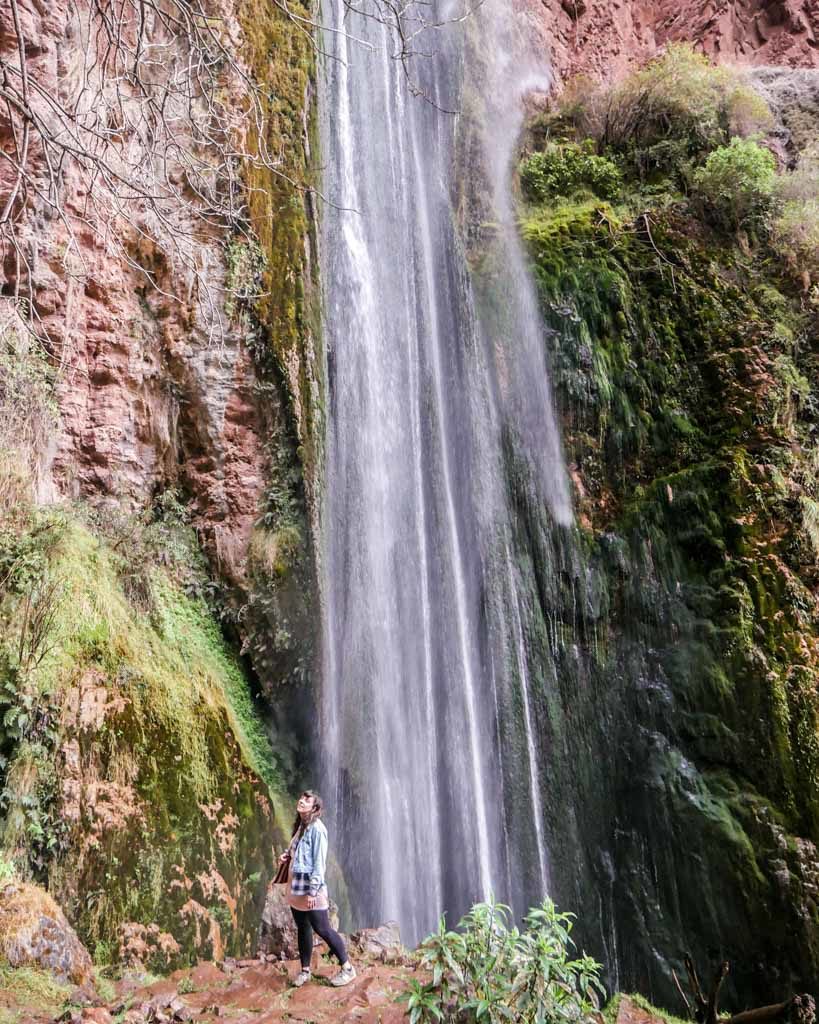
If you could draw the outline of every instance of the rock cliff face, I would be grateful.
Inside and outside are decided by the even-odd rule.
[[[241,265],[241,242],[192,222],[182,225],[196,249],[193,267],[172,262],[151,240],[147,218],[141,212],[113,226],[123,235],[122,253],[105,244],[106,227],[83,212],[75,249],[69,237],[68,222],[88,208],[90,176],[69,163],[61,184],[66,219],[35,197],[22,214],[24,266],[7,250],[2,294],[31,303],[37,328],[45,338],[58,371],[56,396],[61,417],[49,451],[42,453],[41,496],[50,499],[87,499],[120,507],[143,507],[155,493],[177,486],[188,495],[197,528],[216,569],[231,583],[243,582],[250,533],[261,509],[271,471],[269,445],[273,433],[297,435],[305,443],[303,423],[298,423],[299,353],[281,360],[277,372],[260,366],[251,349],[266,327],[252,324],[230,293],[249,284],[234,280]],[[72,98],[83,39],[83,20],[74,4],[20,0],[18,13],[30,77],[41,90],[55,97]],[[241,60],[253,48],[241,29],[247,5],[224,5],[219,12]],[[13,57],[19,47],[10,4],[0,12],[0,56]],[[283,300],[304,274],[297,260],[274,286]],[[291,124],[276,123],[280,138],[294,133],[297,146],[304,144],[301,110],[293,110]],[[7,194],[14,176],[13,166],[5,162],[0,170],[0,191]],[[271,210],[272,236],[292,215]],[[270,346],[276,363],[278,337],[267,334],[256,348]],[[0,145],[11,146],[9,127],[0,125]],[[43,160],[34,154],[31,174],[43,174]]]
[[[218,341],[211,336],[192,275],[161,264],[154,269],[160,290],[152,288],[138,269],[109,255],[89,232],[73,274],[65,273],[65,226],[45,210],[34,209],[28,231],[36,268],[31,282],[20,281],[21,293],[30,297],[61,366],[58,393],[62,424],[55,436],[45,494],[136,504],[169,484],[181,484],[191,495],[198,525],[215,562],[231,580],[241,576],[251,529],[258,514],[270,468],[265,442],[269,419],[259,405],[259,376],[249,349],[247,327],[230,323]],[[627,0],[546,0],[541,17],[556,75],[561,79],[583,72],[604,80],[618,76],[671,41],[693,40],[718,59],[756,65],[819,67],[818,0],[656,3]],[[21,0],[19,7],[28,56],[44,87],[59,93],[58,80],[71,69],[77,24],[68,2],[40,5],[34,0]],[[201,238],[200,266],[219,286],[227,273],[221,240]],[[10,6],[0,12],[0,51],[10,54],[16,46]],[[85,183],[76,176],[64,182],[68,207],[80,207]],[[9,259],[4,294],[14,293],[17,275]],[[301,368],[291,360],[289,391],[297,393]],[[10,168],[4,164],[0,176],[8,179]]]
[[[177,483],[189,493],[201,533],[216,564],[232,581],[242,577],[247,546],[271,470],[266,444],[270,414],[260,407],[258,371],[249,348],[247,326],[229,322],[220,340],[212,338],[192,276],[162,263],[153,269],[161,291],[151,287],[139,269],[111,257],[89,231],[72,273],[65,272],[65,226],[45,209],[32,209],[28,229],[34,268],[33,279],[19,282],[22,295],[29,295],[61,367],[58,390],[62,424],[54,436],[43,494],[138,505],[155,491]],[[647,3],[636,0],[545,0],[541,23],[558,80],[581,73],[604,79],[615,78],[671,41],[692,40],[717,59],[748,64],[807,68],[819,66],[819,2],[812,0]],[[33,0],[20,0],[19,11],[29,62],[45,88],[59,94],[60,78],[70,73],[77,40],[75,13],[67,2],[42,5]],[[224,284],[227,271],[222,241],[202,237],[199,258],[202,269],[217,285]],[[9,5],[0,14],[0,53],[12,53],[17,44]],[[298,396],[302,367],[296,351],[284,373],[290,394]],[[64,183],[67,206],[80,207],[85,183],[75,175]],[[14,294],[17,274],[9,258],[3,294]],[[0,170],[0,183],[7,182],[12,169],[5,163]],[[303,261],[302,243],[290,257]],[[272,220],[271,243],[281,231]]]
[[[177,221],[188,259],[156,243],[147,209],[136,203],[130,216],[97,221],[94,177],[68,158],[59,179],[62,214],[36,186],[49,175],[42,149],[32,143],[25,188],[15,202],[18,247],[4,246],[0,336],[0,858],[48,885],[100,962],[119,956],[164,964],[205,952],[215,957],[251,947],[279,820],[274,800],[287,786],[276,766],[295,758],[267,741],[271,705],[255,704],[251,693],[307,676],[311,634],[302,626],[313,597],[304,476],[313,448],[309,402],[317,406],[316,358],[309,330],[310,238],[301,182],[308,157],[310,43],[288,38],[283,14],[249,2],[212,6],[239,69],[279,103],[267,112],[270,150],[278,154],[276,173],[257,171],[244,234],[191,216]],[[18,68],[20,51],[46,124],[56,103],[80,102],[90,5],[20,0],[0,10],[0,57]],[[150,542],[169,508],[185,534]],[[0,145],[9,154],[20,141],[20,124],[0,121]],[[0,169],[1,206],[14,189],[14,164],[4,160]],[[219,99],[237,109],[244,101],[229,75]],[[46,615],[43,647],[29,650],[38,609]],[[223,625],[250,657],[240,662],[223,635]]]
[[[629,68],[648,59],[670,42],[694,42],[717,61],[758,66],[771,64],[789,67],[819,67],[819,2],[813,0],[679,0],[544,0],[542,19],[551,41],[551,60],[559,81],[580,73],[604,80],[618,78]]]
[[[775,174],[767,150],[724,133],[705,144],[697,137],[706,118],[675,120],[680,83],[710,74],[715,85],[724,75],[682,48],[651,69],[604,94],[603,109],[636,95],[653,72],[661,76],[680,61],[654,136],[651,116],[642,117],[640,138],[589,118],[582,92],[534,125],[533,156],[523,164],[523,222],[549,331],[553,381],[564,416],[563,440],[576,485],[579,539],[555,533],[532,504],[521,502],[520,562],[532,566],[532,664],[558,663],[554,681],[541,669],[546,746],[553,754],[544,785],[551,788],[553,883],[563,902],[579,909],[583,937],[614,969],[612,985],[653,993],[670,1006],[676,998],[670,968],[681,971],[681,953],[731,960],[731,1000],[766,1000],[771,991],[814,990],[819,976],[819,919],[816,901],[819,835],[817,655],[819,651],[818,548],[813,544],[810,514],[816,495],[816,252],[792,248],[775,194],[734,221],[722,220],[697,191],[711,153],[755,152]],[[808,124],[810,92],[798,96],[772,72],[765,72],[766,89],[778,100],[775,132],[787,130],[792,148],[817,136]],[[801,196],[793,217],[810,223],[816,179],[800,193],[800,171],[784,171],[775,188]],[[737,176],[727,177],[725,195],[738,196]]]
[[[232,323],[217,342],[211,335],[192,276],[167,265],[154,268],[161,291],[150,287],[141,271],[109,255],[89,232],[73,274],[65,273],[65,226],[44,209],[34,209],[28,230],[35,266],[32,282],[20,281],[21,293],[30,297],[61,366],[58,395],[62,418],[55,439],[45,493],[138,504],[156,490],[178,482],[192,495],[197,520],[214,560],[230,578],[240,577],[252,526],[257,517],[270,467],[265,447],[266,416],[259,403],[258,373],[249,350],[247,329]],[[755,65],[819,67],[818,0],[647,3],[636,0],[546,0],[541,18],[556,75],[563,80],[579,72],[610,80],[672,41],[692,40],[718,59]],[[59,94],[59,79],[71,69],[77,29],[72,6],[65,1],[41,6],[34,0],[19,0],[27,56],[45,88]],[[223,285],[227,271],[221,241],[202,238],[199,260],[205,273]],[[9,5],[0,14],[0,53],[9,54],[17,46]],[[68,207],[82,205],[84,184],[77,176],[64,182]],[[4,294],[13,294],[16,284],[15,267],[7,260]],[[301,368],[290,359],[290,393],[298,393]],[[5,163],[0,171],[0,185],[12,172]]]
[[[134,259],[155,276],[156,288],[136,265],[114,257],[91,229],[80,235],[81,250],[68,256],[67,224],[35,200],[26,215],[26,237],[32,272],[18,271],[9,255],[3,292],[29,300],[59,368],[57,390],[61,424],[54,439],[43,491],[50,497],[87,498],[134,507],[145,503],[155,491],[179,484],[193,496],[197,520],[214,558],[229,576],[237,575],[263,488],[265,462],[261,437],[262,421],[254,395],[256,378],[244,336],[232,324],[215,340],[205,320],[194,277],[167,265],[132,226],[119,226],[133,237],[127,245]],[[19,10],[30,75],[53,96],[65,95],[77,65],[81,34],[76,9],[67,2],[44,4],[22,0]],[[201,238],[199,265],[219,291],[227,276],[221,240]],[[72,213],[87,203],[88,177],[71,164],[63,184],[65,209]],[[10,4],[0,12],[0,49],[6,57],[17,48]],[[4,162],[5,187],[12,169]]]

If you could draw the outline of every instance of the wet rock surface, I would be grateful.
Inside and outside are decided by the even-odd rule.
[[[260,954],[271,956],[276,959],[295,959],[298,955],[297,933],[286,895],[286,886],[271,882],[267,888],[259,932],[257,947]]]
[[[297,959],[298,955],[298,936],[291,910],[288,902],[286,886],[271,881],[268,886],[261,918],[256,949],[259,954],[277,960]],[[329,906],[329,914],[332,927],[338,929],[338,908],[331,899]],[[380,932],[381,928],[364,931]],[[395,934],[398,934],[398,926],[394,925]]]

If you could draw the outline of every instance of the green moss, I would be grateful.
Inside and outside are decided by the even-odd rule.
[[[267,432],[268,485],[250,553],[250,585],[242,623],[246,649],[265,695],[304,685],[312,660],[315,581],[310,539],[318,508],[324,444],[324,388],[319,307],[315,196],[317,133],[315,102],[315,48],[308,24],[312,15],[309,4],[293,3],[286,8],[259,0],[242,0],[238,12],[243,31],[246,63],[260,88],[265,139],[251,140],[275,159],[275,166],[246,166],[250,225],[259,245],[251,254],[233,244],[232,263],[240,274],[250,267],[259,287],[248,314],[259,379],[259,402]]]
[[[18,1015],[29,1014],[33,1011],[43,1013],[50,1013],[56,1018],[66,1001],[73,986],[57,982],[50,972],[34,968],[24,967],[13,967],[0,960],[0,989],[11,1006],[0,1007],[0,1014],[5,1013],[9,1021],[16,1020]]]
[[[190,699],[190,679],[217,680],[227,717],[247,765],[271,787],[281,786],[281,781],[275,770],[275,758],[267,732],[251,700],[247,680],[233,653],[229,651],[219,628],[203,602],[191,600],[170,585],[166,579],[158,575],[154,586],[157,608],[155,619],[155,627],[169,649],[179,656],[180,662],[172,666],[170,677],[183,683]],[[192,699],[198,704],[210,697],[203,694]],[[183,664],[187,671],[180,670]]]
[[[547,641],[531,658],[554,657],[560,702],[571,729],[548,723],[550,749],[568,751],[564,777],[555,769],[550,785],[568,790],[584,842],[608,851],[618,880],[610,911],[642,960],[630,977],[670,991],[670,971],[644,967],[652,957],[674,958],[680,933],[704,947],[720,944],[771,961],[809,985],[819,970],[818,922],[806,886],[797,836],[819,841],[819,616],[815,596],[819,583],[816,370],[817,307],[763,237],[743,245],[705,219],[683,193],[675,169],[644,171],[658,154],[636,154],[626,167],[620,202],[613,207],[587,196],[522,209],[522,226],[548,327],[549,353],[567,456],[577,482],[578,537],[556,538],[537,510],[520,501],[518,547],[531,556],[536,578],[535,618],[542,613]],[[554,868],[572,892],[600,891],[601,868],[596,861],[579,884],[577,862]],[[751,971],[739,963],[740,991],[754,985]],[[608,779],[588,763],[606,757]],[[563,145],[581,141],[562,125]],[[794,897],[782,907],[783,876]],[[508,465],[512,493],[524,490]],[[688,899],[694,891],[704,894],[700,907]],[[607,923],[599,933],[610,951]],[[580,915],[600,913],[589,903]]]
[[[8,810],[1,840],[20,868],[46,882],[101,963],[116,959],[126,923],[156,924],[179,943],[179,952],[163,958],[157,941],[157,964],[218,951],[211,940],[216,925],[223,945],[236,952],[250,948],[272,860],[272,845],[281,836],[269,799],[280,783],[275,758],[264,724],[256,713],[246,677],[203,600],[186,595],[166,570],[155,567],[150,573],[151,599],[146,610],[133,605],[123,590],[116,553],[78,521],[67,520],[60,542],[49,554],[49,572],[61,580],[62,594],[50,628],[48,654],[24,681],[38,711],[11,753],[2,796]],[[20,627],[24,604],[20,596],[7,595],[3,603],[8,666],[14,661],[8,643]]]
[[[621,1002],[625,998],[656,1020],[664,1021],[668,1024],[691,1024],[690,1020],[681,1018],[655,1006],[639,993],[616,993],[608,1002],[601,1012],[606,1024],[616,1024]]]
[[[319,336],[317,295],[311,253],[315,251],[315,226],[312,220],[311,192],[315,184],[311,153],[315,151],[315,112],[311,98],[314,91],[315,55],[310,30],[303,26],[311,19],[310,6],[299,2],[289,5],[290,18],[281,7],[258,0],[243,0],[238,12],[246,43],[246,60],[261,89],[266,138],[251,144],[261,144],[277,161],[276,169],[260,166],[247,168],[248,201],[251,223],[265,261],[260,273],[262,295],[254,305],[264,333],[259,354],[263,363],[270,353],[290,394],[291,408],[309,476],[320,462],[321,430],[321,363],[316,350]]]

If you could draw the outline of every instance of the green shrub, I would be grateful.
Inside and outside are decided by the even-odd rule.
[[[57,418],[57,409],[54,397],[54,376],[41,344],[15,311],[4,310],[0,322],[0,447],[36,455],[46,446]]]
[[[609,148],[626,155],[642,173],[655,168],[672,170],[685,161],[726,143],[731,136],[747,136],[766,128],[773,120],[768,106],[738,71],[712,65],[708,58],[687,44],[672,45],[661,55],[613,89],[589,85],[569,89],[559,116],[570,119],[582,133],[595,139],[601,152]]]
[[[795,169],[781,175],[779,182],[779,195],[785,202],[815,200],[819,194],[819,143],[815,143],[800,153]]]
[[[619,194],[622,186],[622,176],[620,170],[612,160],[595,155],[593,141],[589,140],[583,144],[550,144],[543,150],[532,154],[521,166],[521,183],[526,196],[535,201],[543,201],[552,197],[569,197],[581,190],[589,190],[601,198],[611,200]]]
[[[773,209],[777,182],[775,159],[772,153],[753,140],[733,138],[729,145],[721,147],[710,154],[704,166],[694,173],[692,181],[693,198],[701,207],[706,217],[718,226],[733,230],[744,228],[755,230],[766,223]]]
[[[134,509],[81,509],[90,528],[107,539],[114,554],[119,576],[126,596],[139,611],[150,611],[154,606],[152,590],[152,575],[157,566],[162,566],[173,581],[190,597],[206,599],[212,605],[217,605],[218,587],[210,578],[206,561],[191,522],[190,510],[180,493],[173,487],[157,494],[150,506]]]
[[[400,998],[406,1003],[410,1024],[427,1024],[434,1021],[467,1024],[480,1021],[495,1022],[515,1020],[519,1024],[534,1024],[549,1020],[586,1021],[597,1008],[603,991],[599,978],[600,965],[588,956],[570,959],[572,915],[558,912],[549,899],[526,915],[524,931],[509,926],[510,908],[492,902],[476,904],[460,923],[457,931],[447,931],[443,917],[438,932],[428,937],[419,948],[421,966],[433,974],[428,984],[413,981]]]
[[[789,269],[804,278],[806,286],[819,280],[819,198],[800,200],[792,200],[785,203],[772,225],[771,238],[773,246]]]
[[[781,206],[772,224],[771,237],[772,247],[791,274],[801,279],[806,291],[819,280],[819,197],[819,144],[813,144],[801,153],[795,169],[781,175],[778,182],[777,193]]]
[[[54,375],[42,346],[15,309],[6,306],[0,313],[0,523],[5,534],[15,534],[25,527],[31,515],[37,478],[57,421],[57,409],[54,397]],[[3,570],[0,566],[0,589],[3,582]]]
[[[267,262],[263,251],[256,240],[244,241],[233,238],[225,246],[225,255],[227,272],[225,286],[225,312],[229,320],[238,319],[241,324],[247,325],[242,319],[242,313],[246,316],[249,305],[252,301],[259,298],[262,292],[262,276],[267,268]]]

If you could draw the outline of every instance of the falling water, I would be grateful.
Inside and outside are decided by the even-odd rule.
[[[543,824],[544,817],[540,789],[538,782],[539,777],[537,751],[533,719],[528,666],[518,594],[509,562],[509,590],[513,612],[516,665],[520,679],[531,802],[536,841],[539,873],[541,885],[544,891],[548,890],[548,874],[547,855]]]
[[[322,214],[322,273],[330,406],[323,527],[324,652],[321,737],[325,786],[337,850],[356,916],[369,922],[397,919],[408,942],[432,928],[443,909],[453,917],[490,892],[520,907],[542,895],[548,869],[543,826],[543,759],[533,727],[524,636],[512,571],[504,570],[512,531],[508,465],[519,464],[536,500],[546,502],[556,523],[571,522],[570,502],[542,352],[542,331],[514,225],[508,177],[520,119],[520,97],[544,75],[515,49],[520,20],[498,0],[491,15],[480,14],[486,56],[480,84],[462,82],[470,19],[435,32],[435,54],[411,61],[423,96],[414,95],[389,32],[377,19],[348,12],[342,0],[326,0],[325,67],[320,96],[326,203]],[[466,136],[465,115],[449,113],[480,91],[492,97],[477,117],[481,217],[496,224],[484,247],[493,268],[477,283],[465,237],[469,219],[456,215],[458,145]],[[531,795],[529,815],[510,815],[511,790],[522,771],[522,787]],[[526,756],[516,761],[517,737],[522,735]]]

